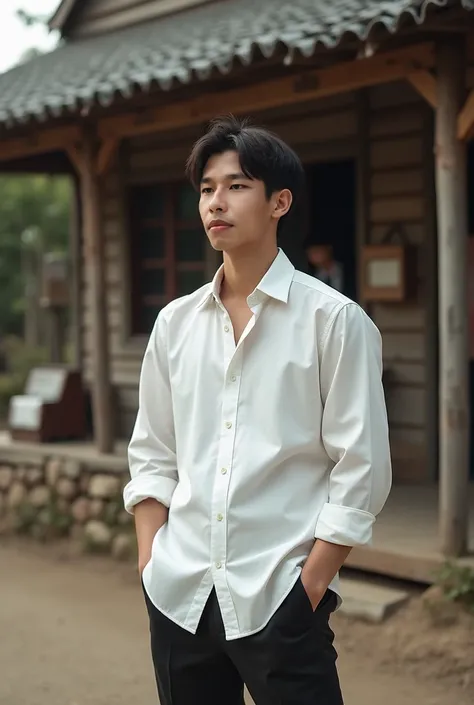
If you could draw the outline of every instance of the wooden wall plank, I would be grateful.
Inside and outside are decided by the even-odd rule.
[[[417,222],[415,223],[405,223],[403,224],[407,239],[409,244],[421,246],[424,242],[426,235],[426,230],[424,222]],[[380,244],[383,240],[387,233],[387,225],[372,224],[370,233],[371,237],[371,242],[374,244]]]
[[[371,176],[370,186],[371,192],[373,197],[385,196],[402,195],[417,193],[422,193],[423,189],[423,174],[420,168],[403,169],[394,171],[373,172]]]
[[[384,361],[388,366],[391,361],[408,361],[423,362],[425,355],[425,338],[424,333],[419,331],[410,333],[384,333],[383,338]]]
[[[388,170],[395,168],[401,167],[405,168],[414,165],[421,166],[423,159],[422,141],[418,135],[413,137],[403,137],[399,139],[388,139],[381,141],[372,142],[370,153],[371,168],[375,170],[379,169]]]
[[[370,218],[372,223],[402,222],[403,223],[422,220],[424,213],[424,199],[422,195],[413,196],[405,196],[378,198],[372,198],[370,213]]]
[[[411,304],[407,305],[399,304],[394,305],[379,303],[375,303],[372,307],[372,314],[377,321],[377,325],[382,332],[387,332],[396,330],[405,331],[422,331],[425,323],[424,306]]]
[[[407,387],[397,386],[388,393],[388,408],[389,422],[418,426],[425,426],[426,414],[425,393],[425,389],[416,387],[411,388]]]
[[[421,132],[423,128],[423,119],[418,103],[394,110],[391,106],[389,109],[373,111],[370,124],[370,134],[373,139],[394,135],[401,135],[407,133]]]
[[[423,362],[396,362],[386,362],[385,368],[389,373],[389,378],[387,384],[389,390],[396,386],[417,386],[424,387],[427,381],[426,371],[426,367]]]

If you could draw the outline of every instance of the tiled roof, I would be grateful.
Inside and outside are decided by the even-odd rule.
[[[155,82],[165,91],[177,81],[185,84],[196,78],[204,81],[215,68],[224,73],[230,71],[234,60],[238,59],[245,65],[251,63],[257,48],[268,58],[282,45],[286,48],[288,62],[296,51],[311,57],[318,44],[334,48],[348,32],[363,41],[375,25],[381,24],[390,32],[396,32],[401,22],[410,17],[417,23],[422,23],[430,6],[443,7],[454,2],[449,0],[260,0],[226,0],[96,37],[70,42],[52,52],[17,67],[0,76],[0,122],[7,126],[33,118],[42,119],[80,110],[97,102],[104,105],[110,104],[117,95],[128,96],[138,87],[146,92]],[[468,9],[474,9],[474,0],[458,0],[458,4]]]

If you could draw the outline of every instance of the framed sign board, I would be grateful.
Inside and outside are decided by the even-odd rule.
[[[10,400],[9,417],[8,421],[12,439],[42,442],[47,442],[82,439],[87,435],[85,397],[80,373],[61,366],[45,366],[32,369],[26,382],[24,394],[15,396]]]
[[[404,245],[375,245],[363,247],[361,260],[362,272],[361,278],[363,299],[367,301],[388,302],[406,302],[416,296],[416,253],[414,248]]]

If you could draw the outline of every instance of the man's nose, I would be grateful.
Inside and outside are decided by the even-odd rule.
[[[225,199],[223,193],[221,189],[216,189],[210,202],[209,207],[212,212],[219,211],[226,211],[226,206]]]

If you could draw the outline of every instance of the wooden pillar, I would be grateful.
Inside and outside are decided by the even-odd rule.
[[[84,232],[85,263],[91,294],[91,323],[93,378],[92,387],[93,422],[96,444],[100,453],[109,453],[113,451],[114,441],[114,421],[109,366],[109,341],[106,296],[105,253],[101,214],[100,181],[98,170],[98,144],[93,133],[88,131],[84,133],[82,145],[82,163],[81,174],[82,196],[82,220]]]
[[[82,371],[83,359],[83,341],[81,320],[82,304],[82,248],[81,201],[81,191],[79,178],[75,175],[71,177],[71,197],[69,231],[69,240],[71,271],[70,293],[71,297],[70,341],[72,350],[72,358],[71,363],[75,369]]]
[[[440,475],[440,535],[443,554],[447,556],[459,556],[467,550],[469,427],[468,382],[467,228],[466,145],[457,138],[458,115],[465,97],[465,79],[466,73],[465,48],[460,37],[444,37],[437,44],[437,97],[435,147],[438,230],[439,330],[440,365],[439,369],[440,437],[439,471]]]

